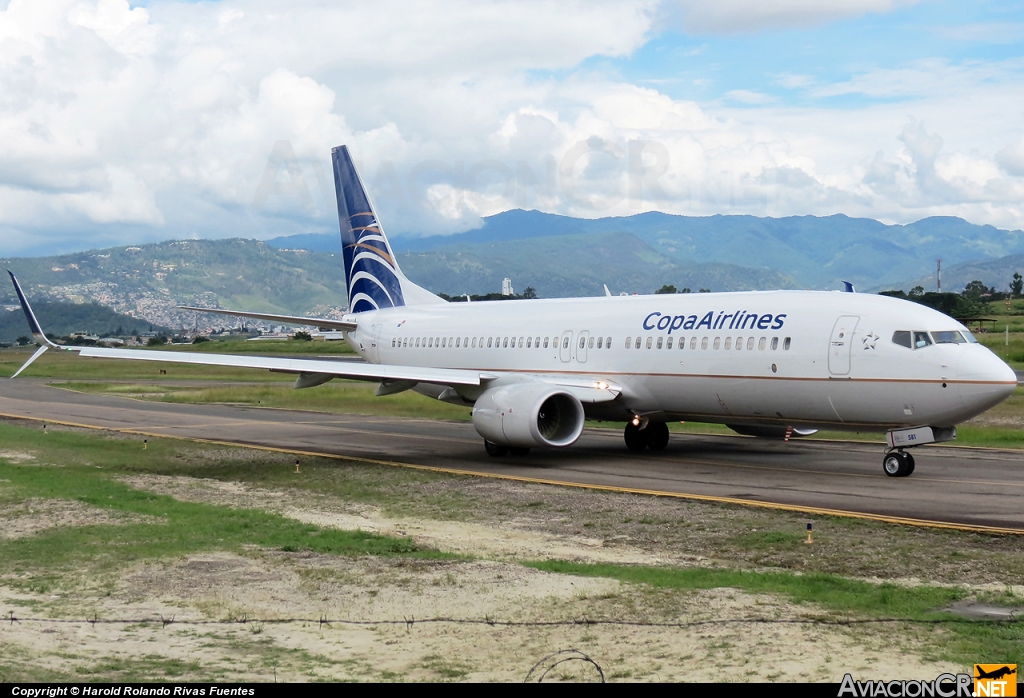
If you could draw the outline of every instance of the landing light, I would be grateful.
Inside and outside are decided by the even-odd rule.
[[[608,389],[609,385],[607,382],[602,381],[598,381],[596,384],[596,388],[600,390],[604,390]]]
[[[632,421],[633,426],[639,426],[641,422],[641,418],[640,417],[635,415]]]

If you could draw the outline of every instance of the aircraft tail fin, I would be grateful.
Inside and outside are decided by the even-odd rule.
[[[365,191],[346,146],[332,148],[332,155],[343,255],[349,298],[349,310],[353,313],[399,306],[445,302],[441,298],[414,284],[404,276]]]

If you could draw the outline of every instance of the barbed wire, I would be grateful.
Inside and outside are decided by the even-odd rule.
[[[1014,612],[1005,619],[973,619],[962,617],[928,618],[893,617],[871,618],[825,618],[815,617],[793,618],[736,618],[683,621],[655,621],[581,617],[557,620],[501,620],[487,616],[480,618],[461,618],[446,616],[419,618],[409,616],[398,619],[358,620],[321,616],[317,618],[257,618],[246,615],[225,619],[179,619],[174,616],[164,616],[136,618],[101,618],[95,615],[91,618],[49,618],[19,617],[12,611],[2,618],[11,625],[18,623],[112,625],[158,624],[164,627],[172,625],[239,625],[254,624],[267,625],[302,624],[324,626],[338,625],[367,627],[385,625],[412,627],[417,624],[483,625],[497,627],[533,627],[606,626],[664,628],[681,629],[714,625],[759,624],[845,626],[899,623],[921,625],[970,624],[986,623],[1003,625],[1020,623],[1024,619]]]

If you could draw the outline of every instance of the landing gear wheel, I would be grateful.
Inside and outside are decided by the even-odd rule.
[[[631,422],[626,425],[624,433],[624,440],[629,450],[636,451],[641,451],[648,447],[650,428],[642,430]]]
[[[485,440],[484,443],[487,454],[493,457],[503,457],[509,453],[509,448],[505,446],[501,445]]]
[[[887,454],[883,461],[883,468],[886,474],[891,477],[907,477],[913,470],[913,458],[909,454],[894,451]]]
[[[508,447],[508,453],[512,456],[524,456],[528,455],[530,451],[530,447]]]
[[[669,441],[669,430],[666,423],[661,422],[650,422],[646,430],[649,433],[648,438],[648,445],[651,450],[656,451],[661,451],[666,447]]]

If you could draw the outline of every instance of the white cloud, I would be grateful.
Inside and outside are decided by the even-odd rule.
[[[1021,62],[982,63],[923,61],[895,69],[865,71],[842,83],[822,86],[803,75],[776,75],[776,82],[814,99],[841,96],[893,99],[856,108],[788,107],[766,94],[734,89],[721,102],[698,104],[596,72],[572,71],[588,56],[625,56],[648,41],[655,14],[653,2],[432,2],[345,6],[312,0],[293,3],[287,12],[268,0],[228,0],[218,3],[154,3],[134,10],[123,0],[12,1],[0,16],[0,230],[12,251],[52,241],[136,242],[174,237],[244,235],[262,237],[334,229],[330,147],[348,143],[388,229],[420,233],[465,231],[484,216],[515,206],[586,216],[628,214],[651,209],[696,214],[748,212],[763,215],[848,213],[904,222],[939,212],[1019,228],[1024,149],[1017,117],[1024,112]],[[725,3],[749,24],[799,23],[892,9],[894,2],[784,3],[764,9],[753,3]],[[309,197],[256,196],[275,143],[287,140],[302,170]],[[740,31],[715,22],[721,11],[684,2],[675,4],[720,31]]]
[[[777,0],[771,3],[760,0],[718,0],[711,2],[704,0],[666,0],[660,9],[662,21],[671,26],[676,26],[691,34],[730,34],[782,28],[800,28],[822,24],[839,19],[861,16],[868,13],[886,13],[905,6],[916,4],[917,0]]]

